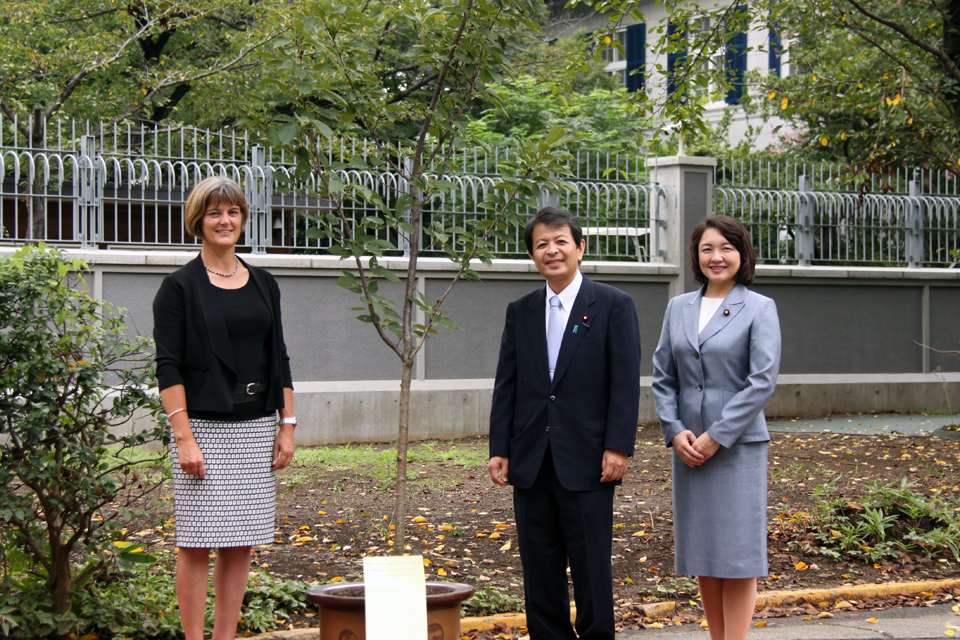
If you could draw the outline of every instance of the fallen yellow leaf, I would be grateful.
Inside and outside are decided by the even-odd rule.
[[[665,627],[662,623],[655,622],[653,623],[648,625],[649,628],[660,629]]]
[[[445,576],[447,575],[447,571],[441,567],[439,569],[438,567],[437,575],[441,576]]]
[[[512,541],[512,539],[508,539],[506,543],[500,547],[499,551],[507,551],[511,549]]]
[[[764,628],[762,627],[767,627],[767,622],[765,621],[757,621],[759,622],[755,623],[755,627]]]
[[[807,566],[805,562],[801,561],[795,564],[795,569],[798,571],[803,571],[807,569]]]
[[[866,622],[872,624],[876,624],[878,621],[878,619],[874,617],[873,617],[866,619]]]
[[[432,561],[427,558],[423,558],[423,564],[424,566],[428,566],[432,564]]]
[[[426,518],[423,516],[417,516],[412,519],[413,524],[414,523],[422,523],[426,522]]]
[[[492,532],[489,536],[490,539],[498,539],[501,537],[499,533],[495,532],[493,534]]]

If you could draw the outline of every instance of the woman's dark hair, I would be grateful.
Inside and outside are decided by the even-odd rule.
[[[539,224],[544,224],[551,228],[569,227],[575,246],[579,247],[583,237],[582,229],[576,217],[567,211],[552,207],[544,207],[538,211],[536,215],[527,222],[524,231],[524,240],[528,254],[533,254],[533,235],[535,227]]]
[[[689,258],[694,280],[700,284],[705,284],[707,279],[700,269],[699,262],[699,244],[705,231],[712,228],[716,230],[739,252],[741,264],[735,282],[745,285],[751,284],[754,278],[755,272],[756,258],[749,232],[740,222],[730,216],[719,215],[709,217],[700,222],[693,230],[689,246]]]

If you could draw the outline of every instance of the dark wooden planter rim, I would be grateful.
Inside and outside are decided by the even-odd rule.
[[[311,602],[329,609],[341,611],[365,611],[365,598],[361,596],[347,596],[341,594],[346,591],[364,588],[364,583],[338,583],[309,588],[306,592],[307,599]],[[441,609],[456,605],[473,596],[475,590],[471,586],[459,583],[445,582],[426,582],[427,591],[434,590],[443,592],[427,595],[427,611]]]

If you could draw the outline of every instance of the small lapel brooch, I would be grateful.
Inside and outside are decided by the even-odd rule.
[[[723,313],[725,316],[729,316],[730,312],[729,309],[725,309]]]

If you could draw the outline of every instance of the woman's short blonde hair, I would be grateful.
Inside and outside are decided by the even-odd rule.
[[[222,202],[227,202],[241,209],[242,224],[246,224],[248,216],[248,205],[244,192],[238,184],[229,178],[218,176],[212,176],[201,181],[192,189],[184,207],[184,223],[187,232],[203,241],[202,223],[205,213],[211,205],[215,206]]]

